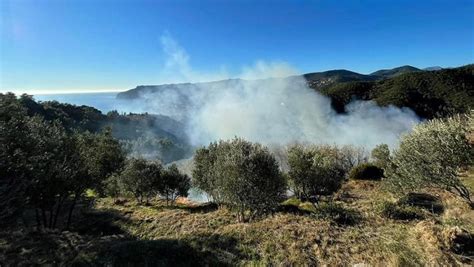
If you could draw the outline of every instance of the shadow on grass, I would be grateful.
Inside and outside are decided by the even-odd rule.
[[[407,194],[398,201],[398,204],[403,205],[408,205],[418,207],[423,209],[434,214],[439,215],[444,212],[444,207],[442,202],[440,198],[426,193],[416,193],[412,192]]]
[[[218,209],[218,205],[215,203],[210,202],[208,203],[204,203],[196,205],[178,205],[174,207],[180,209],[185,210],[191,213],[206,213],[215,211]]]
[[[237,264],[239,260],[247,258],[242,254],[238,248],[238,242],[235,238],[221,235],[200,235],[194,236],[180,240],[172,239],[144,240],[116,240],[112,242],[106,242],[94,248],[95,252],[91,251],[82,254],[76,258],[72,265],[79,266],[231,266]]]
[[[102,236],[115,235],[128,234],[119,226],[123,224],[131,222],[131,220],[126,216],[124,214],[112,209],[104,210],[96,210],[92,209],[83,212],[80,216],[73,221],[72,225],[70,230],[76,232],[80,234],[85,234],[95,236]]]
[[[315,212],[311,215],[318,219],[328,219],[339,225],[343,225],[350,226],[359,224],[363,220],[362,214],[358,211],[354,209],[345,207],[339,203],[328,202],[326,203],[321,203],[317,206]]]
[[[0,232],[0,265],[9,266],[40,266],[49,265],[53,266],[59,263],[65,264],[71,261],[78,253],[78,245],[83,245],[88,243],[88,239],[76,233],[70,232],[62,232],[57,230],[20,229],[12,232]]]
[[[362,220],[362,216],[360,212],[354,209],[344,207],[341,203],[327,202],[321,202],[314,206],[308,202],[302,202],[296,199],[292,198],[284,202],[278,207],[277,212],[288,213],[299,215],[307,215],[313,217],[317,219],[328,219],[340,225],[356,225]]]
[[[276,211],[276,212],[287,213],[298,215],[308,215],[312,213],[312,212],[308,210],[302,209],[298,206],[294,205],[279,205]]]
[[[219,206],[215,203],[209,202],[208,203],[204,203],[192,205],[185,204],[165,205],[152,206],[152,208],[158,211],[169,210],[177,210],[175,209],[187,211],[191,213],[205,213],[212,212],[218,210]]]

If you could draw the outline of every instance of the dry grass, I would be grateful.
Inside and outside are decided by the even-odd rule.
[[[359,211],[362,216],[361,222],[353,226],[339,225],[326,218],[317,219],[312,216],[287,213],[279,213],[251,223],[237,223],[233,214],[224,208],[204,213],[195,213],[185,209],[166,208],[157,203],[152,207],[137,206],[133,203],[113,208],[129,214],[132,223],[127,226],[127,231],[133,235],[143,239],[152,239],[171,238],[193,242],[196,236],[203,238],[214,236],[235,240],[236,246],[228,251],[220,251],[219,253],[232,253],[237,254],[226,258],[233,264],[250,264],[307,265],[328,264],[349,265],[359,263],[396,266],[401,265],[452,265],[460,262],[458,257],[448,251],[443,242],[441,233],[446,227],[459,226],[469,230],[473,229],[472,210],[458,198],[451,194],[443,192],[431,192],[442,197],[446,210],[441,216],[433,215],[425,220],[399,221],[384,218],[376,210],[380,202],[394,199],[391,195],[382,190],[380,182],[368,181],[348,181],[337,195],[337,202],[345,207]],[[109,208],[111,203],[104,199],[98,204],[98,208]],[[298,203],[302,208],[306,203]]]
[[[361,263],[379,266],[414,266],[427,265],[450,266],[468,263],[469,259],[458,256],[449,251],[443,233],[455,226],[473,231],[473,212],[462,200],[451,194],[437,190],[430,193],[439,195],[445,205],[445,212],[440,215],[432,215],[423,220],[403,221],[388,219],[381,216],[376,207],[383,201],[395,201],[393,197],[381,189],[380,181],[350,181],[343,186],[336,198],[336,202],[345,209],[358,211],[361,217],[358,223],[351,225],[341,225],[327,217],[279,212],[251,223],[237,223],[236,217],[228,210],[224,208],[203,207],[183,200],[176,206],[170,207],[160,200],[149,206],[137,205],[133,200],[117,205],[110,199],[100,199],[96,204],[96,211],[77,223],[79,229],[95,229],[96,236],[82,237],[76,234],[72,235],[77,242],[75,252],[58,259],[62,262],[80,261],[90,263],[105,257],[97,251],[109,249],[110,244],[102,246],[105,234],[114,237],[113,245],[130,240],[141,242],[148,240],[177,242],[175,247],[190,250],[192,257],[200,257],[199,265],[277,265],[281,266],[294,265],[350,265]],[[28,254],[29,250],[39,245],[31,240],[30,245],[15,246],[13,238],[0,237],[0,253],[9,251],[10,258],[17,251],[25,251],[31,260],[35,254],[46,255],[47,253],[32,252]],[[126,243],[133,248],[123,247],[116,251],[153,251],[154,243]],[[65,233],[54,233],[60,240],[64,239]],[[120,255],[124,257],[135,257],[136,255]],[[15,265],[16,261],[4,261]]]

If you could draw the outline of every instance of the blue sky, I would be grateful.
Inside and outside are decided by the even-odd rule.
[[[287,68],[300,73],[344,68],[363,73],[369,73],[382,68],[390,68],[407,64],[419,67],[435,66],[454,67],[474,62],[474,1],[412,1],[243,1],[193,1],[57,0],[0,0],[0,91],[34,92],[53,91],[89,91],[124,90],[140,84],[157,84],[165,82],[201,80],[241,76],[247,70],[265,66],[269,68]]]

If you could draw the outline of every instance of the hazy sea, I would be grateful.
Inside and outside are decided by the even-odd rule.
[[[34,95],[34,98],[38,101],[55,101],[77,105],[84,105],[91,106],[105,113],[112,110],[124,111],[124,112],[129,110],[125,110],[127,106],[126,100],[121,100],[116,98],[117,92],[103,92],[99,93],[77,93],[55,94],[42,94]]]

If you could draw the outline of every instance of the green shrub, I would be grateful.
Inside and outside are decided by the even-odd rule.
[[[436,119],[425,122],[414,127],[413,131],[406,135],[402,136],[399,148],[395,151],[386,173],[388,177],[387,183],[394,193],[403,193],[417,191],[424,188],[435,188],[446,189],[459,195],[472,205],[474,205],[470,198],[470,192],[459,178],[459,173],[460,169],[471,164],[474,159],[474,146],[470,141],[468,136],[474,124],[474,112],[467,115],[459,115],[446,119]]]
[[[389,148],[387,144],[380,144],[375,147],[371,152],[371,157],[375,165],[385,170],[388,166],[390,161],[390,152]]]
[[[118,174],[112,174],[106,179],[105,183],[104,192],[106,196],[109,196],[112,197],[115,201],[121,194],[120,175]]]
[[[174,202],[178,196],[187,197],[189,190],[191,186],[191,181],[189,177],[185,174],[180,173],[176,165],[177,164],[171,164],[167,169],[163,170],[161,177],[161,182],[159,186],[157,191],[161,196],[165,197],[167,204],[170,200]]]
[[[345,173],[343,163],[339,156],[338,150],[331,147],[323,146],[318,146],[306,147],[299,145],[288,148],[288,162],[290,169],[288,173],[289,180],[293,190],[298,197],[316,203],[321,196],[331,195],[340,188],[345,178]]]
[[[140,204],[145,200],[147,204],[151,197],[156,194],[157,190],[161,185],[161,179],[162,165],[158,162],[149,161],[145,159],[137,159],[133,158],[128,160],[126,165],[119,177],[119,182],[122,192],[133,195]]]
[[[379,208],[380,214],[384,217],[399,220],[410,220],[423,219],[424,215],[423,211],[419,208],[412,206],[396,203],[385,201],[380,204]]]
[[[275,209],[284,197],[286,189],[286,181],[280,171],[276,160],[266,147],[243,140],[243,139],[236,138],[229,141],[220,141],[198,150],[194,159],[195,165],[193,172],[193,183],[202,190],[212,197],[214,201],[228,205],[238,213],[238,220],[242,222]],[[250,212],[250,216],[246,218],[247,212]]]
[[[380,180],[383,178],[384,174],[384,170],[375,165],[370,163],[363,163],[359,165],[358,165],[351,170],[349,174],[349,178],[351,179],[360,180]]]

